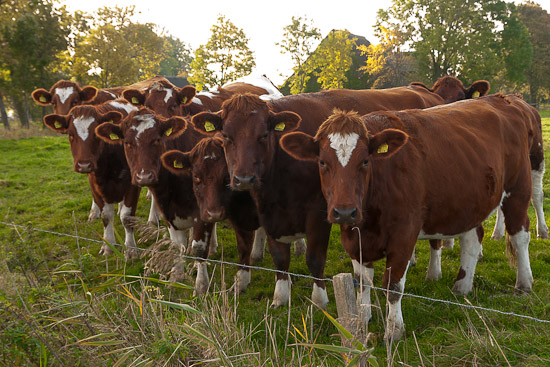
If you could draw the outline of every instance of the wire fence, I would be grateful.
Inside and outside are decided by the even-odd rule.
[[[531,316],[479,306],[429,297],[403,292],[396,291],[371,285],[369,288],[374,290],[392,293],[407,297],[414,298],[426,301],[441,303],[449,305],[489,312],[507,316],[525,319],[540,323],[550,324],[550,320],[542,319]],[[257,266],[240,264],[223,260],[212,259],[208,258],[207,262],[226,266],[225,265],[269,272],[283,274],[293,277],[310,279],[311,280],[320,280],[328,282],[333,282],[332,278],[318,278],[313,276],[302,274],[289,272],[273,269]],[[23,228],[28,230],[60,236],[68,237],[81,240],[98,243],[103,243],[104,241],[48,230],[22,225],[0,221],[0,224],[17,228]],[[189,260],[200,261],[205,261],[203,258],[182,254],[181,257]],[[145,251],[154,252],[154,250],[145,249],[137,247],[138,251]],[[115,246],[125,247],[120,244],[111,244]]]

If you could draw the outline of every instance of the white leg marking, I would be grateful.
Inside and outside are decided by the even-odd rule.
[[[358,308],[361,318],[367,327],[372,314],[371,305],[371,297],[370,293],[372,284],[373,286],[374,269],[360,264],[357,260],[352,260],[352,262],[355,278],[362,282],[363,288],[359,288],[357,292]]]
[[[290,278],[286,279],[281,279],[277,280],[276,284],[273,298],[272,307],[277,307],[285,305],[289,302],[291,283]]]
[[[313,303],[322,308],[325,308],[329,301],[327,293],[326,288],[323,288],[319,287],[316,283],[313,283],[312,298]]]
[[[298,257],[306,253],[307,245],[305,239],[301,238],[303,239],[301,239],[294,241],[294,253],[295,257]]]
[[[537,220],[537,237],[545,239],[549,238],[547,225],[545,221],[543,206],[544,195],[543,190],[543,178],[545,170],[545,165],[543,161],[539,170],[531,170],[532,182],[532,203],[535,209]]]
[[[441,262],[441,255],[442,251],[440,247],[440,249],[433,249],[430,245],[430,260],[428,270],[426,276],[426,280],[437,280],[442,277]]]
[[[176,243],[180,246],[180,254],[183,254],[185,251],[187,243],[187,238],[185,230],[178,230],[169,224],[168,228],[170,237],[171,240]]]
[[[122,203],[120,206],[120,218],[125,230],[125,247],[126,245],[125,258],[130,259],[137,258],[139,255],[136,244],[134,235],[134,231],[131,225],[127,222],[131,214],[132,209],[126,206]]]
[[[202,295],[206,293],[208,289],[209,284],[209,280],[207,266],[206,262],[196,262],[195,264],[197,268],[197,273],[195,285],[195,292],[194,290],[195,295]]]
[[[235,277],[234,289],[236,294],[239,294],[245,290],[250,283],[251,279],[251,275],[249,270],[247,270],[239,269]]]
[[[491,238],[495,240],[499,240],[503,238],[505,233],[505,228],[504,215],[500,206],[497,209],[496,217],[496,221],[495,225]]]
[[[259,227],[255,232],[253,247],[251,253],[251,262],[254,263],[259,261],[264,258],[265,245],[267,237],[265,231],[263,227]]]
[[[94,200],[92,200],[92,204],[89,215],[88,220],[90,222],[96,219],[100,218],[101,212],[100,208]]]
[[[217,235],[217,223],[214,223],[212,235],[210,240],[208,256],[213,255],[217,253],[218,244]]]
[[[464,275],[462,278],[456,281],[453,287],[453,292],[460,294],[469,294],[473,287],[473,281],[476,267],[480,252],[481,252],[481,244],[479,241],[476,228],[471,230],[460,235],[459,239],[461,250],[461,262],[459,275]]]
[[[114,222],[114,204],[105,204],[102,211],[101,216],[104,222],[104,240],[113,245],[116,244],[113,222]],[[100,250],[100,254],[106,255],[111,255],[113,252],[109,246],[105,242]]]
[[[398,295],[394,293],[393,295],[388,295],[389,300],[393,297],[395,302],[388,302],[387,324],[385,325],[387,326],[384,338],[387,340],[391,340],[395,341],[400,339],[404,332],[404,325],[402,312],[401,305],[402,295]],[[408,269],[408,265],[403,275],[403,276],[397,284],[398,289],[394,289],[394,291],[400,292],[404,291],[406,279],[406,274]]]
[[[516,289],[524,291],[531,291],[533,282],[533,278],[530,266],[529,252],[528,250],[530,239],[530,232],[523,229],[521,231],[510,237],[510,241],[515,249],[517,258],[517,270]]]
[[[154,226],[158,226],[159,224],[160,218],[159,214],[154,197],[151,194],[151,204],[148,218],[148,222]]]
[[[450,249],[449,250],[454,248],[454,238],[450,238],[448,239],[443,239],[442,242],[442,248],[446,249]]]

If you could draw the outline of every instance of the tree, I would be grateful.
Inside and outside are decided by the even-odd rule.
[[[368,74],[373,84],[373,88],[387,88],[405,85],[416,79],[416,70],[414,57],[402,50],[403,39],[403,35],[396,30],[386,28],[377,22],[375,29],[375,34],[382,42],[377,45],[371,44],[367,46],[363,45],[358,47],[367,57],[366,64],[359,69]]]
[[[131,18],[134,14],[134,7],[122,8],[115,7],[114,9],[103,8],[98,11],[95,27],[91,28],[86,36],[76,45],[71,64],[72,74],[81,82],[85,84],[92,84],[100,88],[131,84],[140,80],[152,77],[159,72],[159,64],[164,57],[164,39],[156,34],[154,24],[148,24],[132,23]]]
[[[192,61],[191,52],[188,46],[180,40],[171,36],[166,36],[164,39],[164,58],[160,61],[159,68],[159,74],[170,76],[182,76],[187,77],[189,72],[190,65]]]
[[[414,53],[422,80],[432,82],[445,75],[458,75],[465,80],[492,79],[502,70],[507,70],[507,77],[516,77],[521,74],[515,68],[520,69],[526,65],[514,63],[518,59],[510,47],[527,41],[527,33],[513,21],[513,4],[508,4],[501,0],[394,0],[392,7],[378,13],[378,22],[386,28],[403,35],[399,46],[410,48]],[[509,31],[508,26],[516,31]]]
[[[30,127],[30,107],[29,96],[32,90],[40,86],[50,84],[54,78],[54,66],[58,61],[56,57],[59,52],[66,48],[69,29],[62,20],[68,16],[64,10],[55,8],[51,0],[8,0],[0,3],[0,43],[1,47],[0,58],[0,89],[9,96],[23,127]]]
[[[319,47],[311,60],[311,68],[315,70],[314,74],[317,76],[317,79],[323,89],[332,89],[343,88],[344,83],[348,80],[346,74],[353,62],[351,55],[355,46],[355,39],[350,39],[348,30],[332,30],[325,41]]]
[[[311,54],[314,43],[321,39],[321,34],[319,29],[313,26],[313,21],[310,21],[306,18],[292,16],[292,24],[284,26],[283,41],[275,44],[281,47],[281,53],[285,54],[289,54],[293,63],[293,75],[288,78],[287,83],[289,83],[291,93],[296,94],[304,92],[307,86],[307,82],[311,76],[307,74],[311,71],[306,66],[306,61]]]
[[[255,66],[253,53],[248,47],[248,39],[243,31],[234,25],[231,21],[220,15],[217,20],[217,22],[211,29],[212,34],[205,46],[201,45],[195,52],[195,57],[191,65],[191,76],[187,79],[200,90],[207,88],[212,88],[217,85],[222,85],[228,82],[249,74]]]
[[[530,36],[529,38],[533,48],[533,61],[530,66],[525,72],[526,79],[528,86],[530,102],[539,102],[542,98],[543,90],[550,91],[550,14],[543,9],[536,3],[530,1],[518,6],[519,17],[521,21],[528,29]]]

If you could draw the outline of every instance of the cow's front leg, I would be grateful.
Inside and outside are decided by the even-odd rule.
[[[372,262],[362,264],[356,260],[352,260],[355,279],[359,281],[360,287],[357,292],[358,307],[361,319],[367,327],[368,323],[372,316],[372,309],[370,292],[373,285],[374,270]]]
[[[387,289],[387,312],[386,329],[384,338],[390,342],[398,340],[402,337],[405,330],[401,306],[402,294],[405,288],[406,276],[409,264],[409,257],[397,254],[389,254],[387,260],[383,284],[384,288]]]
[[[306,263],[313,277],[315,277],[313,287],[311,299],[318,306],[324,308],[329,302],[324,279],[324,270],[326,263],[326,257],[330,233],[331,225],[326,223],[324,218],[311,217],[307,219],[306,226],[307,241],[306,252]]]
[[[202,295],[207,292],[209,285],[209,279],[206,261],[204,261],[208,258],[209,246],[211,238],[215,229],[215,225],[212,223],[207,223],[200,220],[193,221],[193,239],[191,245],[191,255],[205,260],[196,260],[197,274],[195,284],[195,295]]]
[[[104,242],[101,248],[99,253],[106,256],[110,255],[114,252],[107,243],[112,245],[116,245],[116,241],[114,229],[114,220],[115,214],[114,205],[107,203],[103,203],[103,207],[100,203],[98,203],[101,208],[101,216],[104,228],[104,232],[103,236]]]
[[[268,235],[268,244],[269,250],[272,256],[275,267],[278,271],[288,272],[290,261],[290,244],[279,242],[275,240]],[[274,307],[285,305],[289,302],[291,291],[291,280],[289,275],[284,273],[276,273],[276,282],[275,289],[271,306]]]
[[[138,249],[135,240],[133,224],[132,225],[131,217],[135,216],[141,188],[133,185],[127,192],[124,198],[120,211],[120,218],[125,230],[125,257],[127,260],[139,257]]]
[[[235,229],[236,238],[239,257],[239,263],[243,265],[250,265],[251,259],[251,252],[253,244],[254,238],[254,232],[237,229]],[[234,285],[235,293],[238,294],[245,290],[250,283],[251,277],[250,272],[250,268],[246,267],[241,267],[237,272]]]
[[[481,250],[481,240],[483,237],[483,228],[479,226],[469,231],[464,233],[459,236],[459,241],[461,249],[461,258],[460,269],[453,287],[453,292],[464,295],[470,293],[473,287],[473,281],[477,264]]]

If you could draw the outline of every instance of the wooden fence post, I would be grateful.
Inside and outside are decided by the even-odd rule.
[[[338,315],[337,321],[357,339],[364,343],[366,339],[367,330],[361,323],[359,316],[352,274],[348,273],[342,273],[334,276],[333,281],[334,292],[335,296]],[[345,346],[351,346],[351,341],[347,339],[342,335],[341,337],[342,341]]]

